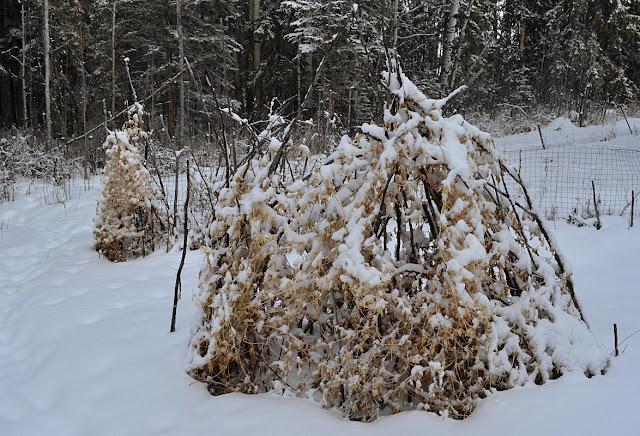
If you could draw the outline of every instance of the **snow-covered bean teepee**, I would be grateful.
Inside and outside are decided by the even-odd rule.
[[[149,141],[149,135],[142,127],[143,106],[137,103],[129,107],[127,121],[121,130],[110,131],[104,144],[107,156],[102,194],[97,203],[94,233],[96,242],[95,249],[112,261],[122,261],[142,256],[154,250],[156,242],[162,237],[161,229],[163,225],[159,218],[156,202],[157,194],[154,190],[149,172],[144,166],[139,148]]]
[[[429,100],[396,68],[383,76],[392,98],[385,111],[383,126],[364,124],[356,138],[344,137],[328,161],[307,179],[285,186],[277,172],[269,171],[269,157],[255,158],[239,169],[228,189],[221,192],[207,261],[202,270],[199,298],[201,311],[192,335],[190,375],[206,383],[213,394],[240,391],[250,393],[287,390],[316,399],[327,407],[339,407],[348,418],[370,421],[379,415],[421,408],[460,419],[473,411],[477,400],[493,392],[532,382],[540,384],[572,371],[590,377],[604,372],[608,362],[588,328],[573,289],[570,269],[525,193],[521,201],[509,195],[507,178],[520,185],[518,173],[504,164],[488,136],[456,115],[444,118],[441,110],[448,100]]]

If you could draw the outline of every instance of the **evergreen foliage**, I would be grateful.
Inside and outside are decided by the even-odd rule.
[[[496,114],[516,104],[530,113],[540,112],[566,115],[572,111],[596,116],[605,109],[635,102],[640,90],[640,8],[637,0],[517,0],[403,1],[381,0],[350,2],[339,0],[182,0],[182,14],[185,54],[195,74],[185,74],[185,108],[180,107],[179,88],[174,79],[180,69],[175,1],[149,2],[138,0],[116,0],[115,30],[112,24],[113,0],[74,0],[50,4],[51,52],[51,87],[53,134],[57,137],[73,137],[104,121],[102,101],[114,109],[130,99],[128,81],[122,59],[128,56],[133,82],[141,98],[156,92],[146,104],[155,130],[161,113],[171,138],[184,108],[190,122],[186,132],[190,138],[221,128],[217,119],[213,126],[202,110],[199,87],[207,104],[214,105],[214,93],[222,106],[229,106],[241,116],[256,121],[264,119],[275,97],[287,115],[296,112],[322,58],[326,58],[326,67],[313,94],[314,112],[304,114],[319,126],[331,124],[349,129],[369,120],[382,121],[383,94],[376,77],[387,56],[398,57],[418,85],[432,96],[443,96],[464,83],[470,90],[458,100],[465,111]],[[43,24],[42,1],[0,1],[0,129],[15,126],[37,129],[43,127]],[[111,31],[115,31],[115,56],[112,52]],[[110,87],[115,80],[115,97]],[[205,86],[207,76],[213,86]]]
[[[571,273],[532,204],[516,204],[509,195],[506,179],[519,180],[517,173],[504,165],[487,135],[466,122],[461,116],[443,117],[441,108],[450,100],[429,100],[397,68],[383,80],[393,96],[386,108],[383,125],[364,124],[356,138],[345,137],[326,163],[305,179],[286,186],[279,172],[269,172],[270,161],[267,155],[249,161],[237,171],[229,188],[221,191],[200,286],[201,312],[192,336],[190,375],[206,383],[214,395],[237,391],[251,393],[288,390],[302,396],[311,396],[327,407],[339,407],[350,419],[370,421],[379,415],[419,408],[462,419],[470,414],[478,399],[497,391],[532,382],[540,384],[572,371],[589,377],[604,372],[608,362],[585,323],[573,289]],[[274,137],[271,145],[282,146]]]
[[[129,119],[122,129],[110,132],[104,144],[108,148],[103,190],[97,204],[94,234],[96,241],[95,249],[114,262],[124,261],[145,255],[154,250],[156,244],[162,237],[162,223],[159,219],[159,211],[155,204],[156,200],[156,193],[152,186],[150,174],[144,166],[140,148],[145,147],[149,139],[148,133],[141,128],[143,112],[142,106],[136,103],[129,108],[128,115]]]

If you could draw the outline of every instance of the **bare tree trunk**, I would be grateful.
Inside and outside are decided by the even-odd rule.
[[[84,138],[83,142],[84,166],[84,174],[85,180],[88,180],[89,152],[89,148],[87,130],[87,92],[85,72],[84,57],[84,26],[81,22],[81,32],[80,45],[81,61],[80,63],[81,71],[82,101],[81,106],[83,136]]]
[[[260,81],[258,76],[261,62],[261,42],[257,35],[260,25],[260,0],[250,0],[249,5],[250,19],[252,23],[252,58],[251,67],[253,83],[252,85],[253,91],[253,97],[252,108],[257,119],[259,119],[261,114],[260,104],[261,100],[261,92]]]
[[[394,53],[394,55],[397,55],[397,51],[398,29],[398,0],[394,0],[393,24],[393,35],[392,46]]]
[[[525,46],[526,26],[526,21],[523,19],[520,24],[520,49],[521,53],[524,50]]]
[[[450,76],[452,64],[452,56],[453,44],[457,22],[457,16],[460,4],[460,0],[452,0],[446,32],[443,50],[443,60],[441,74],[441,83],[446,84]]]
[[[44,45],[43,49],[45,74],[45,114],[46,120],[47,142],[47,147],[50,147],[52,140],[51,102],[50,75],[50,45],[49,22],[49,0],[44,0],[44,33],[43,38]]]
[[[469,23],[475,0],[471,0],[469,4],[465,20],[460,31],[459,39],[460,41],[457,48],[456,53],[453,59],[452,64],[452,70],[447,85],[453,87],[459,67],[463,46],[463,42],[467,27]]]
[[[21,3],[21,18],[22,40],[21,72],[22,92],[23,118],[23,128],[27,128],[28,120],[27,97],[26,70],[26,54],[27,50],[26,35],[25,6],[25,1],[23,0]]]
[[[179,60],[178,64],[180,73],[179,80],[179,102],[180,106],[179,119],[179,125],[177,137],[178,148],[184,147],[183,141],[183,137],[185,130],[184,120],[185,116],[184,79],[183,71],[184,69],[184,44],[183,31],[181,17],[181,0],[176,0],[177,28],[179,47]]]
[[[111,114],[113,117],[116,113],[116,79],[115,75],[116,63],[115,55],[116,27],[116,8],[117,0],[113,0],[112,13],[111,43],[111,59],[112,63],[111,68]]]

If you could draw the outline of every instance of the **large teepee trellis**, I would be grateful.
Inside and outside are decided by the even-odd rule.
[[[520,203],[509,195],[507,177],[519,184],[519,176],[502,162],[487,135],[457,116],[443,118],[441,109],[447,100],[428,100],[399,70],[384,76],[393,98],[385,113],[384,125],[365,124],[355,139],[345,137],[328,161],[307,179],[285,187],[280,175],[270,171],[268,156],[250,161],[238,171],[229,188],[221,193],[212,234],[212,246],[201,274],[201,313],[192,338],[191,375],[207,383],[212,394],[240,391],[252,393],[284,389],[315,398],[327,407],[339,406],[350,419],[371,420],[381,414],[422,408],[462,419],[475,407],[475,400],[492,392],[531,382],[540,383],[575,370],[589,376],[602,373],[608,363],[588,329],[573,290],[569,269],[526,195]]]

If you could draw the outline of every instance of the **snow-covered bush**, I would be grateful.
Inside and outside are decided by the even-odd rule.
[[[113,131],[108,134],[104,146],[108,147],[103,190],[97,204],[94,234],[96,241],[95,248],[111,261],[121,261],[142,256],[148,252],[153,251],[158,240],[162,238],[162,222],[159,218],[159,210],[156,206],[156,193],[153,189],[149,173],[143,164],[139,149],[149,138],[148,133],[141,128],[143,111],[143,107],[137,103],[129,108],[128,119],[122,130]]]
[[[0,138],[0,202],[13,200],[16,195],[15,182],[21,178],[32,180],[39,180],[67,189],[71,179],[76,175],[82,174],[82,163],[80,159],[70,159],[65,156],[63,150],[59,148],[54,148],[50,150],[45,149],[44,144],[40,142],[32,135],[16,132],[15,135]]]
[[[213,394],[240,391],[250,393],[288,390],[318,400],[327,407],[340,407],[348,418],[369,421],[379,415],[421,408],[460,419],[470,415],[478,399],[492,392],[532,382],[540,384],[572,371],[589,377],[603,372],[608,362],[588,328],[575,295],[569,268],[530,202],[518,205],[510,196],[504,178],[520,179],[515,171],[505,166],[486,134],[465,122],[461,116],[443,117],[441,110],[448,100],[428,100],[399,70],[384,75],[393,97],[385,112],[384,125],[365,124],[356,138],[344,137],[335,152],[307,179],[285,187],[266,156],[249,162],[239,169],[228,189],[221,192],[206,263],[201,272],[200,293],[201,312],[192,336],[190,375],[206,383]],[[273,138],[272,148],[283,146]]]

